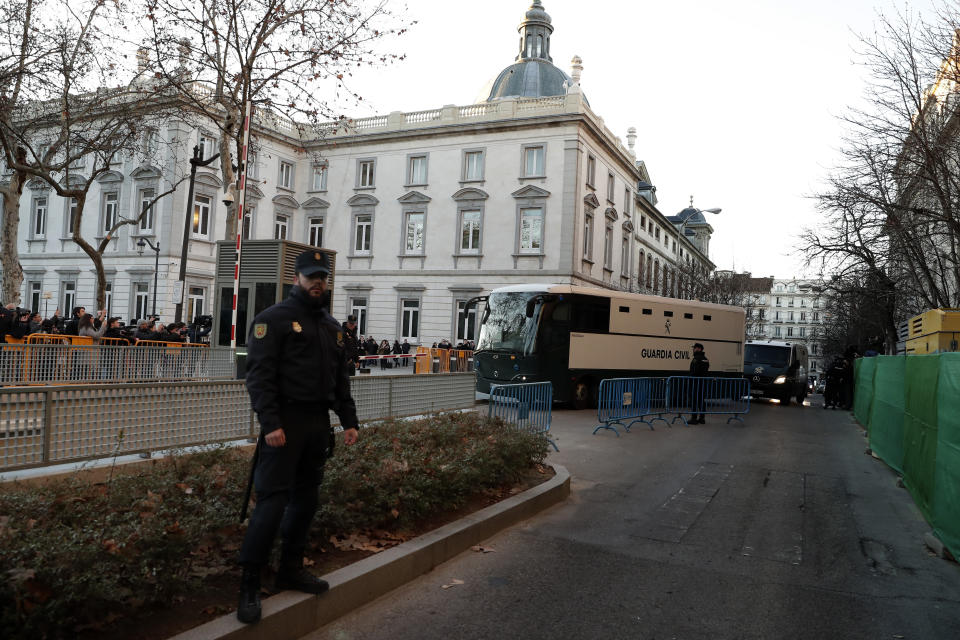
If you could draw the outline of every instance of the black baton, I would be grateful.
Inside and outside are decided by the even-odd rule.
[[[242,523],[246,518],[250,498],[254,482],[255,471],[257,466],[261,443],[263,439],[262,433],[257,442],[252,460],[247,484],[240,513],[240,522]]]

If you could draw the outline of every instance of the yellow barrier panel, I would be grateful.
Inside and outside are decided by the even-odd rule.
[[[429,348],[425,347],[417,347],[414,357],[415,362],[414,371],[415,374],[426,374],[432,372],[432,359]]]

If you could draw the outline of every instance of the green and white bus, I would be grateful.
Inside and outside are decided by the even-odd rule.
[[[489,295],[472,299],[467,305],[486,302],[474,358],[478,392],[488,394],[492,385],[548,381],[553,383],[554,400],[583,408],[595,405],[600,381],[607,378],[625,377],[687,375],[692,357],[692,344],[702,343],[711,364],[710,374],[721,377],[742,377],[745,310],[738,307],[569,285],[530,284],[509,286],[493,290]]]

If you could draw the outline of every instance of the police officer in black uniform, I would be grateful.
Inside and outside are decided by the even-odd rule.
[[[706,386],[704,381],[698,380],[691,381],[690,390],[691,397],[690,402],[692,414],[688,424],[705,424],[705,402]],[[693,344],[693,356],[689,367],[691,376],[699,378],[707,376],[710,364],[705,354],[703,345],[700,343]]]
[[[279,530],[282,547],[276,585],[279,590],[289,589],[318,594],[327,590],[328,584],[303,569],[303,556],[311,522],[317,508],[317,491],[332,435],[328,412],[331,408],[339,416],[344,429],[344,444],[353,445],[358,438],[356,408],[351,395],[343,329],[326,309],[329,266],[325,253],[307,250],[296,259],[296,283],[287,299],[261,312],[255,318],[248,337],[246,384],[262,429],[254,478],[257,499],[240,553],[243,572],[237,618],[246,624],[260,620],[260,573]]]

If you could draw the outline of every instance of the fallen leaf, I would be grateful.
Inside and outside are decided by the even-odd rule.
[[[176,487],[182,490],[184,494],[189,495],[193,493],[193,489],[186,484],[184,483],[178,483],[177,482]]]
[[[472,551],[486,554],[487,553],[495,552],[495,549],[478,545],[471,547]]]
[[[102,546],[105,551],[113,555],[119,555],[119,546],[115,539],[109,539],[102,542]]]
[[[398,518],[399,518],[400,514],[399,510],[395,508],[391,510],[391,514],[395,519]]]
[[[451,588],[455,586],[464,584],[464,581],[458,579],[454,579],[449,583],[441,586],[442,589],[447,589]]]

